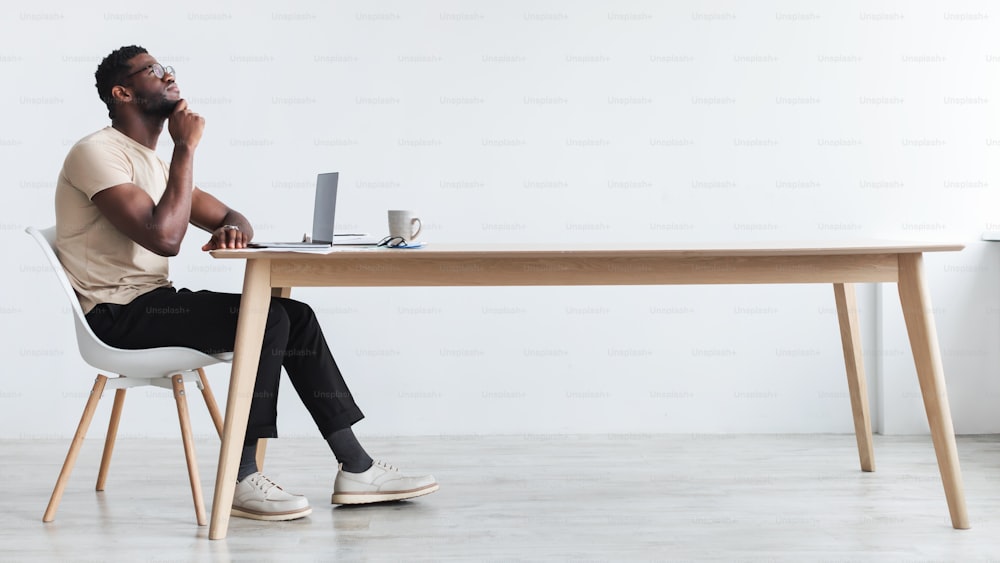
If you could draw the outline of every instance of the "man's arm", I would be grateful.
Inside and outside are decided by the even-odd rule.
[[[211,239],[203,246],[202,250],[213,250],[219,248],[243,248],[252,240],[254,232],[252,226],[245,216],[227,206],[210,194],[195,187],[192,196],[192,202],[190,223],[212,234]]]
[[[121,184],[102,190],[93,196],[92,200],[105,217],[119,230],[138,244],[161,256],[173,256],[178,253],[191,216],[194,153],[204,127],[204,118],[188,110],[186,101],[182,100],[171,114],[168,127],[175,144],[166,189],[157,204],[143,189],[131,183]]]

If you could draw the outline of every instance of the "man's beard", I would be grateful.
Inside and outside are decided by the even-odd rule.
[[[164,95],[147,98],[139,98],[136,103],[141,109],[144,114],[154,117],[165,118],[169,117],[173,112],[180,100],[170,100]]]

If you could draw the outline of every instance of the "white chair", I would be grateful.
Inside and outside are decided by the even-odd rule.
[[[222,418],[202,367],[232,360],[232,353],[209,355],[186,347],[166,347],[136,350],[120,349],[109,346],[96,337],[86,320],[77,296],[55,252],[56,227],[39,230],[31,226],[25,230],[38,242],[55,273],[72,309],[78,346],[84,361],[101,372],[115,374],[111,378],[99,372],[43,518],[44,522],[52,522],[99,401],[105,389],[116,389],[114,401],[96,487],[96,491],[103,491],[118,428],[126,390],[131,387],[151,385],[173,390],[179,417],[182,437],[198,525],[207,525],[206,515],[194,450],[192,434],[184,387],[184,382],[195,382],[201,391],[220,437],[222,432]]]

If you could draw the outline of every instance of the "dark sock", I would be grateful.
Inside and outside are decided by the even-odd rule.
[[[347,427],[329,434],[326,439],[337,460],[343,465],[342,469],[347,472],[356,473],[364,472],[371,467],[373,461],[358,441],[351,428]]]
[[[250,475],[258,471],[259,471],[256,461],[256,452],[257,440],[253,440],[251,445],[244,445],[242,452],[240,464],[238,471],[237,482],[241,481]]]

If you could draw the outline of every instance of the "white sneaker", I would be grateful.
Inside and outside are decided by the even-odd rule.
[[[334,489],[331,499],[331,504],[364,504],[407,499],[426,495],[438,490],[439,486],[432,475],[412,477],[404,476],[397,468],[380,461],[374,461],[369,469],[361,473],[352,473],[339,470],[335,480]]]
[[[258,520],[279,521],[296,519],[309,515],[312,511],[305,496],[288,493],[270,479],[259,472],[255,472],[236,484],[231,515]]]

